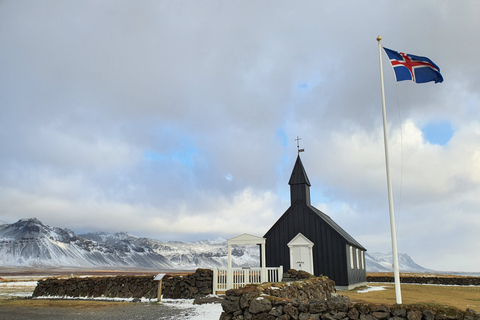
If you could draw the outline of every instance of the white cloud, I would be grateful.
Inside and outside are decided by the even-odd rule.
[[[480,174],[478,165],[479,117],[479,41],[478,1],[421,3],[413,12],[410,5],[376,1],[339,3],[263,1],[254,4],[213,1],[206,3],[59,1],[2,1],[0,5],[0,135],[3,144],[0,153],[0,219],[10,222],[33,215],[49,224],[85,231],[89,228],[133,231],[139,235],[157,235],[175,240],[191,233],[203,237],[248,232],[262,235],[288,207],[288,180],[296,155],[295,136],[301,136],[302,158],[312,184],[312,200],[371,251],[383,251],[389,247],[389,236],[376,35],[382,35],[385,47],[428,57],[440,65],[445,81],[441,84],[394,83],[388,63],[384,58],[393,185],[396,209],[399,219],[399,246],[434,268],[448,265],[443,257],[455,254],[456,268],[468,268],[477,262],[471,253],[479,224],[476,212]],[[455,134],[446,146],[430,145],[418,128],[437,120],[452,122]],[[419,243],[428,243],[429,250],[417,249]]]

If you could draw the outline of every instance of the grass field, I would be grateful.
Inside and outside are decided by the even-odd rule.
[[[51,307],[60,308],[77,308],[82,309],[87,308],[91,309],[104,308],[109,308],[121,305],[127,305],[131,302],[105,301],[81,300],[71,300],[49,299],[0,299],[0,306],[4,305],[5,306],[28,307],[38,307],[47,308]]]
[[[431,285],[401,284],[402,304],[433,304],[445,306],[455,307],[463,311],[469,308],[480,312],[480,287],[476,286],[449,286]],[[365,302],[370,303],[392,305],[396,303],[395,288],[394,284],[387,284],[369,283],[367,288],[359,288],[348,291],[338,291],[339,294],[347,296],[354,302]]]

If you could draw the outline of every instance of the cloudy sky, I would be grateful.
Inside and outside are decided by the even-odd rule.
[[[419,265],[436,270],[480,271],[480,29],[480,1],[410,1],[64,1],[26,1],[2,0],[0,10],[0,220],[9,223],[34,216],[49,225],[69,228],[78,233],[89,231],[126,232],[158,239],[190,241],[249,233],[262,236],[290,205],[288,180],[297,155],[296,137],[300,136],[301,157],[312,185],[312,204],[322,210],[371,252],[391,252],[391,246],[383,139],[377,35],[381,35],[386,48],[428,57],[441,67],[444,83],[395,82],[387,57],[383,54],[392,179],[399,251],[408,253]]]

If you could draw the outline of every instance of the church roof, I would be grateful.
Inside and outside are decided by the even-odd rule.
[[[274,226],[280,223],[283,217],[293,210],[295,213],[299,210],[297,206],[304,206],[311,210],[309,211],[327,224],[349,244],[361,249],[366,250],[362,245],[358,242],[343,229],[333,220],[329,216],[318,209],[311,205],[309,201],[298,201],[298,198],[293,199],[290,207],[284,214],[275,224]],[[289,182],[289,185],[306,185],[310,187],[311,185],[300,157],[298,154]],[[272,225],[271,231],[274,227]],[[270,232],[268,230],[267,234]]]
[[[333,220],[329,216],[313,206],[297,200],[294,202],[267,232],[263,237],[268,238],[270,233],[280,225],[286,223],[290,224],[291,220],[286,221],[290,215],[290,217],[295,216],[298,212],[302,212],[302,207],[307,209],[306,212],[309,212],[318,219],[322,221],[333,229],[340,237],[344,239],[346,243],[363,250],[367,251],[368,250],[364,247],[343,229]],[[311,228],[313,226],[309,224],[307,228]],[[294,229],[299,225],[295,224]],[[306,221],[302,221],[299,223],[303,223]]]
[[[307,206],[321,218],[337,232],[346,240],[346,242],[357,247],[366,251],[366,249],[358,242],[344,230],[333,220],[326,214],[321,211],[318,209],[310,205],[311,206]]]
[[[308,186],[312,186],[311,185],[308,178],[299,155],[298,156],[289,181],[289,185],[303,184],[307,184]]]

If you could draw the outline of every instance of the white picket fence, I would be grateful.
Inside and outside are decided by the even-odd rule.
[[[265,282],[278,282],[282,281],[283,273],[283,266],[276,268],[266,268],[266,279],[262,282],[262,268],[232,268],[233,277],[233,281],[232,288],[229,288],[228,283],[228,268],[213,268],[213,294],[217,294],[218,291],[225,291],[229,289],[234,289],[242,287],[248,284],[257,284]]]

